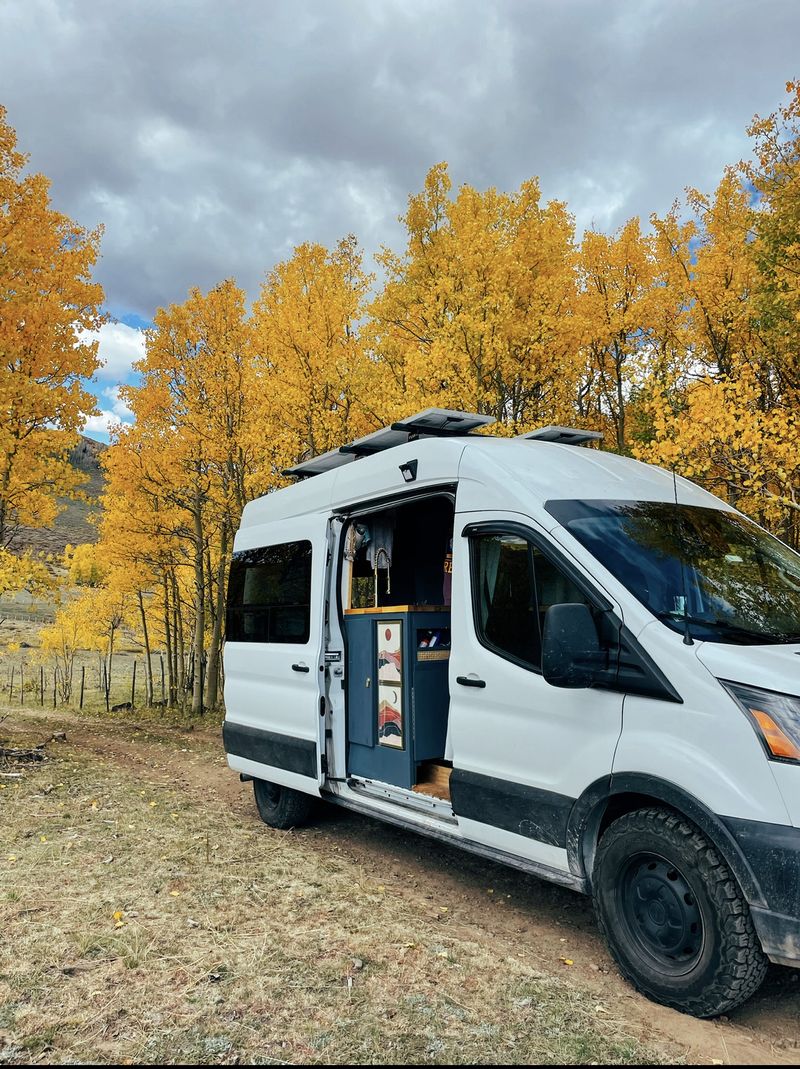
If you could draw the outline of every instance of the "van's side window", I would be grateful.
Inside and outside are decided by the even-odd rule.
[[[233,553],[228,590],[227,641],[278,643],[306,643],[309,637],[312,547],[310,541],[298,541]]]
[[[475,625],[481,641],[499,654],[526,667],[538,670],[541,666],[542,635],[546,610],[552,605],[567,602],[588,604],[588,600],[576,585],[533,544],[515,534],[494,534],[475,537],[471,540],[473,558],[472,579],[474,586]]]

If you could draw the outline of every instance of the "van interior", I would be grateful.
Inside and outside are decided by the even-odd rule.
[[[448,802],[451,765],[448,742],[450,618],[454,505],[451,497],[440,494],[351,516],[343,532],[342,600],[347,651],[347,776],[391,785]]]

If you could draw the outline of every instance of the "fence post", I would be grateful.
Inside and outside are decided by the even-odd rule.
[[[84,698],[85,674],[85,665],[82,665],[81,676],[80,699],[79,708],[82,710]]]
[[[57,699],[57,669],[54,669],[53,684],[53,708],[56,709]]]
[[[40,666],[40,703],[43,708],[44,702],[44,671],[43,666]]]
[[[134,659],[132,676],[131,693],[131,709],[134,709],[135,693],[136,676],[137,668],[137,661]]]
[[[24,665],[21,664],[20,669],[20,706],[24,705]]]

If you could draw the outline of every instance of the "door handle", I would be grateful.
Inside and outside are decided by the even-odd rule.
[[[293,671],[303,673],[307,673],[311,670],[307,665],[299,663],[295,663],[291,666]]]
[[[468,676],[457,676],[456,681],[463,686],[479,688],[485,688],[486,684],[484,680]]]

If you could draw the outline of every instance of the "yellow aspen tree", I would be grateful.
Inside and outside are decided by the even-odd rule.
[[[683,403],[686,385],[696,368],[693,359],[690,326],[693,306],[684,264],[690,262],[692,245],[697,231],[695,221],[680,218],[676,204],[666,218],[669,225],[665,232],[657,229],[648,242],[653,263],[653,274],[649,289],[641,303],[642,326],[636,378],[631,387],[627,411],[627,431],[629,448],[634,453],[648,445],[655,435],[654,417],[656,409],[663,413],[670,404],[678,410]]]
[[[127,591],[133,605],[131,626],[138,634],[144,648],[146,703],[152,706],[154,698],[154,687],[152,657],[154,638],[159,635],[160,625],[156,614],[157,598],[162,589],[161,572],[170,559],[162,530],[147,512],[148,501],[139,495],[121,499],[108,492],[104,495],[99,542],[94,548],[94,558],[104,586]]]
[[[712,452],[701,446],[696,430],[709,427],[705,415],[719,402],[732,417],[738,398],[742,405],[738,417],[742,425],[753,422],[754,404],[753,383],[770,379],[763,369],[764,353],[755,325],[752,300],[758,278],[749,242],[753,217],[748,195],[736,174],[728,168],[712,197],[690,189],[687,200],[694,217],[681,221],[677,206],[663,218],[651,217],[658,260],[666,286],[686,310],[682,319],[683,357],[673,363],[673,375],[659,380],[652,374],[647,400],[653,439],[636,443],[635,455],[655,462],[675,464],[682,473],[700,475],[735,504],[742,497],[742,485],[733,475],[742,470],[742,452],[733,435],[721,435]],[[763,390],[759,404],[763,411],[771,405]],[[725,449],[732,450],[728,466],[721,461]],[[735,388],[736,382],[743,384],[739,394]]]
[[[648,460],[670,467],[699,482],[777,532],[790,544],[797,545],[800,533],[800,412],[780,406],[764,409],[761,385],[755,370],[745,365],[734,378],[705,378],[688,384],[681,412],[656,413],[654,438],[642,455]]]
[[[382,422],[375,396],[376,372],[363,348],[358,327],[364,312],[364,302],[371,279],[362,269],[361,256],[354,238],[342,240],[333,251],[312,243],[297,247],[292,257],[268,273],[253,307],[253,340],[258,388],[256,399],[262,444],[268,447],[273,486],[280,483],[280,471],[299,460],[309,458],[377,428]]]
[[[799,197],[800,181],[800,98],[797,85],[789,83],[790,101],[776,114],[754,121],[749,131],[756,141],[756,161],[726,171],[712,198],[689,190],[689,203],[696,215],[690,248],[678,251],[674,235],[679,230],[675,213],[663,220],[653,219],[658,234],[687,280],[688,354],[684,375],[673,390],[652,393],[654,437],[637,452],[645,459],[673,463],[680,471],[694,476],[773,529],[793,545],[800,541],[799,479],[800,449],[797,444],[798,382],[800,331],[796,329],[800,302],[796,302],[800,225]]]
[[[76,601],[71,601],[57,611],[53,623],[39,630],[40,649],[40,657],[53,660],[57,688],[62,702],[70,702],[74,678],[74,665],[78,652],[96,648],[97,635],[95,628],[87,625],[87,615],[82,604]]]
[[[31,561],[19,563],[13,552],[21,525],[47,526],[59,511],[58,498],[75,492],[83,478],[67,456],[87,415],[94,411],[95,401],[82,384],[98,368],[97,342],[86,341],[83,332],[97,329],[102,324],[102,288],[90,278],[99,250],[100,231],[88,232],[50,206],[48,181],[42,174],[24,175],[27,157],[16,149],[16,136],[0,106],[0,366],[0,588],[11,589],[30,580]]]
[[[665,219],[651,218],[664,257],[671,257],[673,262],[672,276],[678,280],[682,275],[689,309],[687,345],[694,370],[715,377],[735,375],[744,364],[756,365],[759,361],[761,345],[756,326],[752,301],[757,282],[757,269],[749,246],[754,220],[749,194],[734,170],[728,168],[712,197],[695,190],[689,190],[687,199],[696,221],[680,224],[675,208]]]
[[[87,543],[75,546],[67,545],[64,553],[63,562],[70,581],[77,586],[97,587],[104,581],[108,571],[108,567],[101,558],[102,554],[101,550],[96,544]]]
[[[178,560],[188,564],[192,572],[191,624],[192,713],[199,714],[203,708],[203,677],[212,678],[210,697],[216,702],[225,572],[229,543],[246,497],[258,483],[258,465],[265,428],[257,426],[252,391],[249,329],[245,323],[244,293],[228,280],[205,295],[194,289],[185,303],[159,310],[147,337],[145,358],[137,364],[142,384],[122,391],[137,421],[119,433],[109,453],[108,467],[115,472],[114,492],[123,496],[127,488],[150,499],[145,515],[167,517]],[[209,618],[209,588],[216,612],[209,655],[209,671],[205,671],[206,631]],[[172,609],[178,612],[181,584],[174,568],[170,577]],[[176,643],[183,647],[182,626],[175,634]]]
[[[786,403],[797,405],[800,400],[800,80],[787,83],[787,100],[778,111],[763,119],[756,116],[748,131],[755,141],[755,160],[742,165],[743,176],[756,190],[754,259],[759,271],[759,289],[756,301],[760,326],[773,357],[780,388],[787,392]]]
[[[177,704],[179,688],[178,663],[172,652],[179,647],[175,633],[176,622],[172,600],[175,572],[180,568],[190,567],[180,537],[181,521],[177,512],[139,484],[138,466],[131,463],[132,444],[124,434],[105,453],[106,489],[103,495],[99,531],[100,539],[96,551],[105,569],[132,576],[134,584],[142,636],[147,656],[147,684],[148,700],[152,700],[153,686],[150,651],[160,648],[166,652],[166,680],[165,697],[169,705]]]
[[[422,192],[410,197],[406,216],[407,246],[403,257],[384,249],[379,258],[388,280],[370,307],[369,343],[391,388],[386,399],[394,417],[431,404],[484,412],[501,421],[500,432],[518,433],[542,422],[560,422],[572,414],[579,371],[574,316],[575,290],[572,218],[559,201],[542,206],[537,180],[526,181],[514,195],[490,189],[482,193],[465,184],[453,199],[447,164],[438,164],[428,173]]]
[[[578,266],[581,293],[579,305],[587,381],[583,403],[586,417],[610,431],[611,446],[619,452],[628,452],[630,434],[628,411],[632,395],[646,379],[648,364],[653,345],[651,320],[652,310],[652,292],[657,271],[652,238],[642,234],[638,218],[630,219],[613,237],[589,230],[584,236],[580,248]]]

